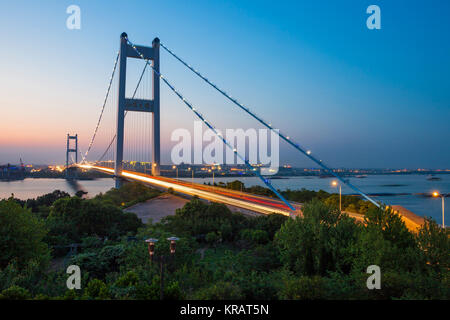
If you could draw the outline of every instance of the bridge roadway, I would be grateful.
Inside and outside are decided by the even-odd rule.
[[[291,203],[296,209],[295,213],[281,201],[272,198],[255,195],[243,192],[216,187],[195,183],[165,177],[148,175],[141,173],[123,170],[121,176],[128,180],[133,180],[143,182],[158,187],[167,189],[171,187],[174,191],[193,196],[195,195],[202,199],[226,204],[241,208],[255,212],[265,214],[276,213],[291,216],[301,214],[301,204],[297,203]],[[84,169],[91,169],[110,174],[114,174],[114,169],[95,165],[78,165]]]
[[[218,202],[263,214],[278,213],[287,216],[294,216],[301,215],[301,203],[289,202],[297,209],[293,213],[283,202],[273,198],[255,195],[243,192],[195,183],[159,176],[153,176],[135,172],[123,170],[122,175],[124,179],[143,182],[158,187],[167,189],[171,188],[175,191],[189,195],[196,195],[202,199]],[[392,206],[395,212],[399,214],[409,230],[416,232],[423,223],[423,218],[400,206]],[[114,169],[106,167],[91,165],[79,165],[79,167],[86,169],[92,169],[114,175]],[[364,222],[364,215],[357,213],[342,211],[357,221]]]

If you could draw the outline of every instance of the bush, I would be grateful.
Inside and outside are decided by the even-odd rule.
[[[116,238],[129,232],[136,233],[137,229],[142,226],[141,220],[133,213],[127,212],[123,212],[113,204],[95,199],[81,199],[77,197],[59,199],[55,202],[47,219],[47,223],[50,229],[50,238],[63,234],[67,236],[67,241],[78,242],[84,237],[91,236]]]
[[[31,295],[28,290],[18,286],[12,286],[7,289],[3,290],[1,293],[1,299],[6,300],[23,300],[30,299]]]
[[[88,284],[84,291],[84,295],[83,298],[88,299],[103,299],[101,300],[109,299],[110,297],[109,291],[106,284],[102,281],[97,279],[92,279]]]
[[[193,198],[190,202],[186,203],[183,208],[177,209],[175,215],[167,217],[163,220],[169,230],[178,235],[188,235],[204,239],[208,233],[213,232],[221,235],[221,238],[226,241],[231,241],[238,238],[239,231],[248,224],[248,220],[240,214],[232,213],[225,205],[216,203],[206,204],[197,198]]]
[[[22,268],[32,260],[40,264],[43,269],[46,266],[50,257],[50,252],[47,244],[42,241],[47,232],[43,221],[34,214],[28,209],[22,208],[18,203],[11,199],[0,201],[0,269],[4,268],[13,260],[17,261],[19,268]]]
[[[234,300],[243,299],[243,295],[239,287],[230,282],[219,281],[211,286],[200,290],[196,293],[195,298],[197,300]]]
[[[284,280],[284,285],[280,293],[280,298],[286,300],[306,300],[325,299],[327,292],[326,292],[324,279],[318,276],[309,277],[303,276],[299,278],[292,278]]]
[[[349,270],[353,257],[351,254],[351,248],[356,243],[359,227],[354,220],[334,209],[329,207],[318,200],[314,200],[303,207],[303,218],[299,217],[287,220],[275,236],[275,242],[279,250],[281,260],[286,267],[298,274],[303,275],[320,275],[325,276],[329,271],[344,270]]]

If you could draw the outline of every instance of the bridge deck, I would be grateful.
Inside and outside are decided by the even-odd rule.
[[[276,199],[251,194],[243,192],[195,183],[159,176],[153,176],[141,173],[123,170],[122,177],[126,179],[140,181],[158,187],[167,188],[172,188],[174,191],[189,195],[195,195],[203,199],[231,205],[252,211],[265,214],[276,213],[282,214],[288,216],[294,214],[299,214],[301,211],[301,204],[295,203],[291,204],[297,209],[293,213],[283,202]],[[93,169],[110,174],[114,174],[114,169],[100,166],[84,165],[80,166],[86,169]]]
[[[297,203],[291,203],[297,210],[293,212],[281,201],[271,198],[228,189],[184,181],[171,178],[150,175],[124,170],[121,176],[126,179],[140,181],[157,187],[161,187],[166,189],[171,188],[175,191],[189,195],[195,195],[202,199],[213,201],[264,214],[277,213],[289,216],[301,215],[301,204]],[[395,211],[399,214],[409,230],[416,232],[423,222],[423,218],[420,217],[400,206],[392,206]],[[80,165],[80,167],[87,169],[93,169],[110,174],[114,174],[114,169],[105,167],[89,165]],[[361,223],[364,221],[364,215],[351,212],[344,212]]]

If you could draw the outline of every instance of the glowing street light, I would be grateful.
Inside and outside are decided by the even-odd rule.
[[[437,191],[434,191],[432,194],[432,196],[438,198],[436,197],[441,197],[442,201],[442,228],[445,228],[445,204],[444,200],[448,193],[446,194],[441,194]]]
[[[164,294],[164,265],[166,258],[164,255],[161,255],[157,257],[160,263],[160,299],[163,300]],[[151,239],[146,239],[145,242],[148,243],[148,249],[150,256],[150,261],[153,262],[154,256],[155,247],[155,243],[158,242],[158,239],[150,238]],[[171,242],[170,243],[170,256],[172,259],[174,255],[176,250],[176,242],[180,239],[176,237],[170,237],[166,239]]]
[[[340,184],[335,180],[333,180],[331,184],[334,188],[335,187],[339,186],[339,209],[342,213],[342,209],[341,204],[342,204],[341,197],[341,184]]]
[[[174,166],[173,164],[172,169],[176,169],[176,179],[178,179],[178,168],[175,164]]]

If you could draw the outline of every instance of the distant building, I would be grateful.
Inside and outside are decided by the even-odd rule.
[[[7,165],[1,165],[0,168],[0,180],[17,180],[24,179],[25,174],[24,169],[23,167],[19,167],[8,163]]]

